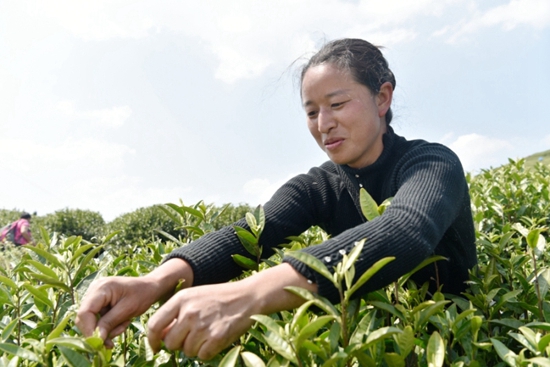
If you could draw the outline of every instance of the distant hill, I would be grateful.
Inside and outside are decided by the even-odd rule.
[[[533,154],[527,157],[525,157],[526,162],[525,166],[528,168],[533,167],[537,162],[541,162],[545,164],[550,166],[550,150],[545,151]]]

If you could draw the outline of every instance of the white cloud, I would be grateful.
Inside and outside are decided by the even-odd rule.
[[[453,27],[446,27],[438,31],[434,32],[434,36],[444,35],[448,33],[452,33],[449,39],[450,43],[464,38],[467,35],[478,32],[480,29],[499,26],[508,31],[522,25],[526,25],[540,30],[550,26],[550,3],[546,0],[511,0],[509,3],[492,8],[484,12],[480,11],[475,7],[470,9],[469,20],[463,20]]]
[[[466,172],[467,171],[472,171],[506,163],[513,145],[507,141],[499,139],[484,136],[474,133],[460,136],[453,142],[448,145],[459,157]]]
[[[323,39],[348,36],[363,37],[377,43],[387,45],[410,41],[416,36],[416,31],[405,24],[416,16],[438,16],[444,11],[446,2],[427,0],[405,2],[401,0],[344,2],[336,0],[325,0],[320,3],[314,0],[290,0],[268,1],[238,0],[229,1],[215,0],[194,1],[192,8],[186,2],[172,1],[164,2],[162,6],[152,0],[132,1],[97,0],[89,2],[66,0],[55,0],[44,2],[33,0],[24,0],[2,5],[4,14],[22,14],[17,17],[1,19],[16,37],[10,37],[11,47],[18,49],[48,35],[64,31],[84,40],[101,41],[117,38],[146,38],[160,32],[170,32],[198,39],[205,49],[211,51],[219,61],[215,77],[229,84],[244,78],[255,78],[274,63],[287,63],[308,51],[313,51],[313,46]]]
[[[15,139],[0,139],[0,156],[8,158],[0,160],[0,169],[7,169],[17,174],[39,173],[64,169],[71,167],[74,173],[81,173],[93,171],[106,171],[115,170],[121,167],[127,154],[135,154],[134,150],[124,145],[111,143],[94,139],[66,139],[62,144],[47,144],[25,139]]]
[[[121,106],[104,109],[95,110],[81,111],[76,109],[73,102],[69,101],[60,101],[57,106],[58,110],[70,118],[75,119],[84,120],[93,124],[95,124],[101,127],[121,127],[131,115],[133,110],[128,106]]]
[[[542,146],[546,148],[543,149],[547,150],[550,149],[550,134],[547,134],[542,140]]]

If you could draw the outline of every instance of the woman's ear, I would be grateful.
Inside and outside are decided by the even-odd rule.
[[[378,108],[378,113],[379,117],[385,116],[387,112],[391,105],[393,94],[393,85],[389,82],[384,82],[380,87],[379,92],[376,97],[376,101]]]

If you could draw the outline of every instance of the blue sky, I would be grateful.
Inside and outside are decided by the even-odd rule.
[[[503,164],[508,160],[550,149],[550,125],[547,111],[550,103],[550,2],[546,0],[482,1],[455,0],[385,1],[336,0],[192,1],[12,1],[0,0],[0,208],[25,210],[43,215],[66,207],[99,211],[107,221],[140,207],[182,200],[187,206],[203,199],[208,203],[237,203],[262,204],[287,179],[327,160],[309,134],[300,102],[296,75],[301,64],[326,40],[345,37],[363,38],[384,47],[384,52],[397,79],[393,108],[395,116],[392,125],[399,135],[447,144],[459,155],[466,170],[474,172]]]

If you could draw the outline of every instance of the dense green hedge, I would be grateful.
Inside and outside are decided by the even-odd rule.
[[[40,227],[44,228],[48,233],[56,233],[61,236],[67,237],[74,236],[80,236],[87,241],[99,240],[110,233],[117,232],[112,243],[127,244],[144,242],[162,238],[167,239],[160,233],[163,232],[180,239],[184,238],[187,232],[183,227],[181,223],[172,219],[162,205],[147,206],[122,215],[109,222],[105,222],[100,213],[88,210],[72,209],[67,208],[48,214],[40,216],[34,214],[31,220],[31,227],[34,239],[40,237]],[[210,229],[217,229],[230,224],[245,216],[246,212],[250,211],[251,207],[245,204],[236,205],[228,204],[219,207],[212,204],[208,205],[201,202],[197,204],[208,208],[210,213],[217,213],[217,215],[209,221]],[[22,211],[15,209],[0,209],[0,228],[18,219]]]

